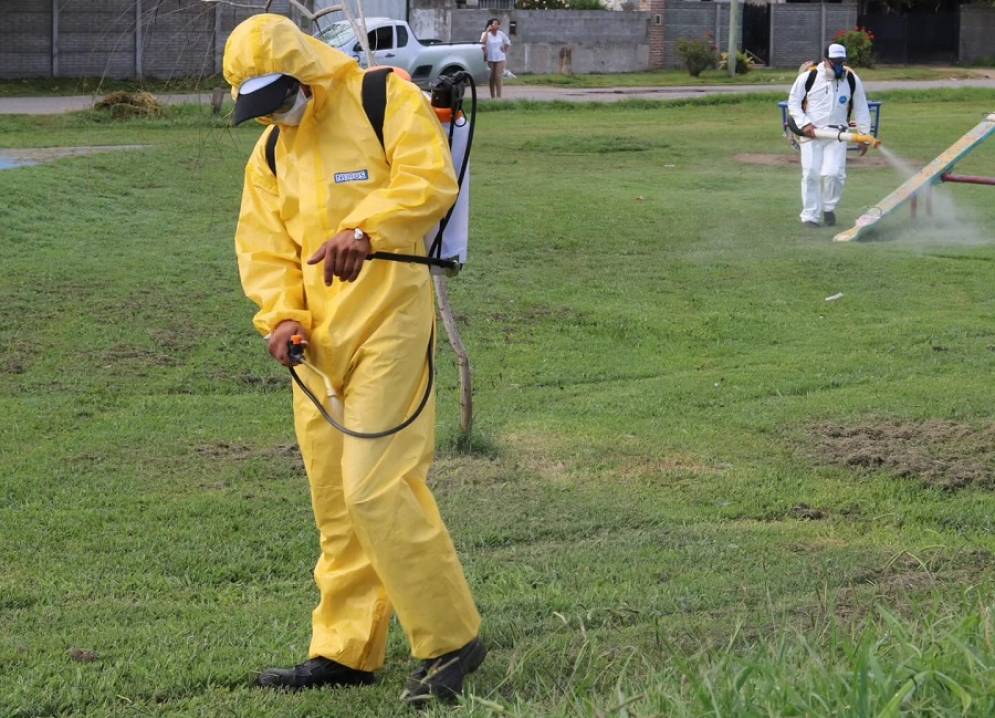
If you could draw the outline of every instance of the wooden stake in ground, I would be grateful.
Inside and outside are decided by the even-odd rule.
[[[213,116],[220,116],[222,110],[224,99],[227,93],[225,88],[221,87],[215,87],[212,92],[211,102],[212,112]]]
[[[459,373],[460,395],[460,426],[463,436],[468,439],[472,430],[472,372],[468,354],[460,336],[457,324],[449,302],[448,293],[448,277],[440,275],[433,275],[439,310],[451,346],[456,355]]]

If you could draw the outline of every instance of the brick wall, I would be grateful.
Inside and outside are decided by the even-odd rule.
[[[666,15],[666,0],[642,0],[641,9],[649,13],[649,60],[648,65],[650,69],[659,69],[665,67],[665,37],[667,16]]]

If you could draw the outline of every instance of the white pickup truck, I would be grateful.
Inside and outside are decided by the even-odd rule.
[[[402,68],[408,72],[415,83],[424,89],[428,89],[442,75],[468,70],[478,86],[488,83],[489,72],[479,43],[444,43],[434,40],[418,40],[405,21],[382,17],[367,17],[366,24],[370,48],[376,65],[388,65]],[[362,66],[366,66],[366,58],[351,26],[346,20],[332,24],[317,34],[318,39],[356,59]]]

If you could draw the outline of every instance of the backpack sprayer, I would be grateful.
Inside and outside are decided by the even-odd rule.
[[[469,223],[469,182],[468,169],[477,109],[476,86],[472,76],[465,71],[441,77],[431,92],[431,104],[448,135],[448,145],[453,156],[459,190],[456,200],[440,223],[425,236],[426,256],[379,252],[372,253],[367,259],[414,263],[427,265],[432,273],[456,276],[466,261]],[[363,432],[352,430],[343,424],[343,404],[329,376],[306,358],[304,337],[293,335],[287,345],[292,365],[289,370],[293,380],[322,416],[333,428],[350,437],[362,439],[378,439],[398,433],[416,420],[428,403],[434,383],[434,329],[429,339],[426,357],[428,376],[426,388],[418,405],[409,417],[396,426],[375,432]],[[306,366],[322,379],[331,410],[326,409],[323,401],[303,382],[295,367]],[[471,92],[471,115],[468,121],[463,111],[463,101],[468,85]]]
[[[455,165],[459,190],[456,200],[440,223],[425,236],[426,256],[381,252],[375,252],[367,258],[425,264],[430,266],[433,273],[456,277],[466,260],[469,217],[469,186],[468,169],[476,119],[477,105],[476,85],[471,74],[464,71],[442,76],[432,88],[431,104],[448,135],[448,143]],[[463,111],[464,96],[468,86],[471,92],[471,116],[468,120]]]

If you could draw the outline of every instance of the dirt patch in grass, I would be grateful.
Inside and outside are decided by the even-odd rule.
[[[149,145],[111,145],[107,146],[86,146],[14,149],[0,149],[0,158],[8,159],[18,164],[36,164],[74,157],[89,156],[97,154],[119,151],[137,150],[146,149]]]
[[[962,582],[966,584],[991,570],[993,557],[991,552],[981,549],[956,551],[949,553],[944,549],[918,555],[905,551],[896,555],[883,566],[858,572],[851,577],[846,586],[875,585],[882,593],[899,593],[916,591],[941,583]]]
[[[741,163],[769,167],[796,167],[800,165],[799,154],[794,152],[790,154],[778,154],[744,153],[735,155],[734,159]],[[889,166],[885,159],[875,154],[869,153],[863,157],[848,157],[847,168],[885,168]]]
[[[179,365],[179,359],[174,355],[149,349],[119,347],[99,353],[98,359],[103,368],[114,368],[120,370],[139,370],[134,372],[140,376],[144,376],[140,369],[151,367],[173,367]]]
[[[74,647],[67,650],[67,654],[72,661],[83,663],[90,663],[98,660],[98,655],[93,651]]]
[[[856,571],[836,590],[833,601],[834,611],[839,618],[850,621],[863,618],[875,612],[878,605],[884,604],[900,615],[910,618],[922,614],[922,601],[927,595],[961,590],[965,587],[990,581],[993,555],[987,550],[962,550],[950,552],[946,547],[927,553],[901,552],[881,566]]]
[[[200,446],[194,448],[197,454],[209,459],[234,460],[268,459],[272,458],[281,459],[291,459],[303,464],[297,444],[283,444],[271,447],[255,447],[219,442]]]
[[[497,486],[516,482],[518,477],[509,467],[496,458],[461,455],[443,456],[436,459],[430,472],[429,481],[432,486],[443,485],[449,487],[476,486]]]
[[[792,518],[799,520],[821,520],[827,517],[828,512],[824,510],[808,506],[807,504],[802,503],[793,507],[789,510],[787,515]]]
[[[26,370],[24,365],[21,361],[11,357],[5,357],[0,360],[0,373],[5,374],[23,374]]]
[[[621,478],[642,478],[668,475],[716,475],[730,468],[730,464],[716,463],[710,463],[702,458],[691,454],[678,453],[661,457],[635,457],[627,461],[620,466],[617,473]]]
[[[588,315],[569,307],[558,307],[538,305],[518,307],[513,311],[498,311],[485,316],[488,321],[505,324],[538,324],[544,322],[555,322],[559,324],[584,324],[592,321]]]
[[[671,147],[667,142],[654,139],[643,139],[614,134],[592,135],[580,138],[573,136],[556,134],[528,140],[521,145],[520,149],[527,152],[540,152],[548,154],[577,155],[591,154],[595,155],[621,153],[633,153],[644,152],[654,149]]]
[[[928,485],[950,490],[971,486],[995,488],[995,424],[975,425],[941,420],[919,421],[881,420],[852,425],[830,423],[813,426],[816,459],[859,471],[888,471],[901,477],[919,480]]]

